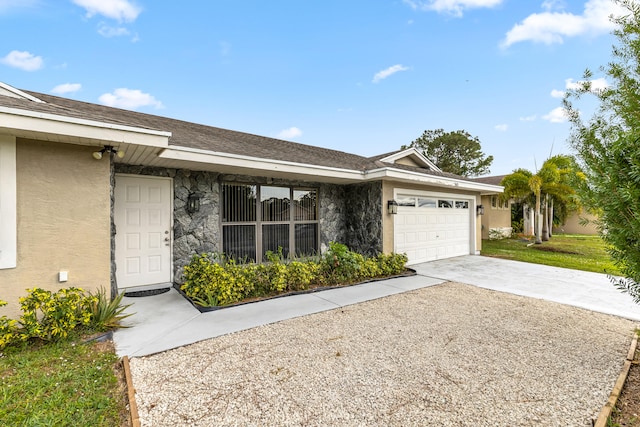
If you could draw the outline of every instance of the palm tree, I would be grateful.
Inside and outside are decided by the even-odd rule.
[[[517,169],[511,174],[504,177],[501,183],[504,187],[503,198],[513,198],[525,203],[531,202],[532,197],[535,201],[535,228],[536,244],[542,243],[541,238],[541,234],[542,218],[540,214],[542,179],[537,175],[532,174],[529,170],[522,169]]]
[[[585,175],[580,172],[573,156],[557,155],[546,160],[536,175],[525,169],[518,169],[503,179],[501,183],[505,188],[503,197],[516,199],[529,204],[535,200],[535,243],[540,244],[550,238],[553,222],[554,206],[559,206],[564,215],[576,209],[579,205],[575,197],[575,188],[579,179]],[[544,195],[544,204],[542,200]]]

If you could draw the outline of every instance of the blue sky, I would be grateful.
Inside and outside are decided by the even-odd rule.
[[[596,71],[597,85],[607,85],[597,71],[611,59],[612,35],[608,16],[616,10],[611,0],[334,0],[314,1],[292,0],[218,0],[185,2],[140,0],[0,0],[0,81],[15,87],[180,119],[370,156],[393,151],[417,138],[427,129],[464,130],[480,139],[484,153],[494,156],[491,175],[505,174],[520,166],[534,171],[550,154],[571,153],[566,141],[571,131],[561,112],[561,97],[566,88],[579,81],[586,67]]]

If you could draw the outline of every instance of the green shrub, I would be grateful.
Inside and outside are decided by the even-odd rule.
[[[408,259],[405,254],[399,254],[393,253],[388,255],[384,254],[379,254],[377,257],[378,264],[382,275],[385,276],[397,275],[401,273],[405,270],[405,266]]]
[[[320,265],[314,261],[308,260],[306,261],[293,261],[288,264],[286,269],[285,278],[287,285],[287,290],[292,291],[307,290],[311,284],[318,281],[318,276],[320,273]]]
[[[365,259],[360,266],[359,273],[360,271],[360,276],[364,279],[374,278],[382,275],[382,270],[379,261],[379,257],[371,257]]]
[[[238,264],[232,259],[227,259],[221,254],[203,254],[193,256],[191,262],[183,269],[185,281],[181,288],[189,299],[202,306],[207,307],[228,305],[245,299],[308,289],[312,286],[331,285],[337,284],[342,285],[366,279],[396,275],[404,271],[407,258],[404,254],[380,254],[375,257],[366,258],[360,254],[351,251],[343,244],[331,242],[329,250],[320,258],[285,260],[281,249],[276,252],[266,252],[267,263],[258,264]]]
[[[79,326],[87,326],[91,324],[92,311],[91,307],[96,302],[96,297],[85,294],[81,288],[70,287],[72,288],[61,289],[55,293],[38,288],[28,290],[28,296],[20,298],[21,309],[23,313],[19,321],[22,327],[21,334],[23,339],[38,338],[49,341],[68,337],[69,333]]]
[[[129,305],[121,306],[122,295],[112,301],[108,298],[104,289],[100,288],[95,294],[87,293],[79,288],[72,287],[52,292],[37,288],[27,290],[27,296],[19,299],[22,313],[19,320],[10,319],[5,316],[0,316],[0,350],[34,339],[39,339],[47,341],[59,341],[72,336],[77,332],[101,332],[117,327],[121,327],[120,321],[131,314],[121,314]],[[0,306],[5,306],[6,302],[0,300]]]
[[[18,327],[18,323],[16,320],[10,319],[5,315],[0,317],[0,350],[4,349],[4,348],[18,343],[21,339]],[[0,300],[0,307],[7,305],[7,302]]]
[[[323,258],[323,266],[326,273],[329,283],[334,284],[351,282],[357,278],[361,263],[364,261],[364,257],[357,253],[350,251],[346,245],[335,242],[329,242],[329,249],[325,254]]]
[[[125,293],[122,293],[112,300],[107,294],[105,288],[101,287],[94,293],[89,294],[95,298],[91,304],[91,319],[90,328],[96,331],[101,332],[123,327],[121,324],[122,320],[133,314],[122,314],[132,304],[122,305],[122,299]]]
[[[210,306],[227,305],[241,300],[250,295],[253,290],[255,275],[252,271],[256,269],[250,265],[239,264],[233,259],[227,259],[218,255],[202,254],[193,256],[191,263],[184,267],[183,272],[185,281],[181,288],[187,296],[202,306]]]
[[[286,274],[287,270],[287,266],[283,262],[282,248],[279,248],[278,253],[267,251],[266,256],[268,263],[264,264],[267,277],[269,291],[279,293],[283,292],[287,290],[287,278]]]

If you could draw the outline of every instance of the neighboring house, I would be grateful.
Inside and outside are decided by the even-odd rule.
[[[481,217],[482,239],[493,239],[510,237],[512,233],[511,218],[511,200],[503,201],[498,194],[489,192],[490,193],[483,193],[481,197],[481,204],[483,207],[484,213]],[[475,178],[473,181],[494,186],[499,186],[502,180],[507,175],[494,176]]]
[[[553,233],[560,234],[558,233],[573,234],[597,235],[598,231],[596,226],[592,221],[597,220],[596,216],[585,210],[581,210],[581,211],[573,213],[567,217],[563,224],[558,226],[554,226]],[[587,224],[580,224],[584,218],[589,221]]]
[[[305,255],[323,252],[331,241],[338,241],[363,254],[398,252],[408,254],[409,264],[479,252],[481,244],[480,222],[476,213],[483,194],[502,192],[502,187],[444,173],[414,148],[369,158],[357,155],[22,90],[0,83],[0,299],[10,301],[4,312],[16,314],[18,297],[25,295],[25,288],[39,287],[52,290],[72,286],[93,290],[100,286],[116,291],[161,286],[181,281],[182,268],[195,253],[222,251],[239,258],[261,261],[267,251],[281,248],[288,254]]]
[[[482,239],[491,239],[511,236],[512,232],[511,221],[511,208],[514,200],[502,201],[498,194],[482,194],[481,203],[484,209],[484,214],[481,219],[482,227]],[[598,218],[587,211],[580,211],[571,214],[561,226],[554,226],[552,233],[578,234],[594,235],[599,233],[594,223],[590,222],[585,225],[581,224],[583,218],[592,221]],[[523,213],[523,233],[529,235],[535,235],[535,209],[523,203],[522,207]],[[487,184],[496,185],[500,185],[501,181],[506,175],[495,176],[476,178],[475,181]]]

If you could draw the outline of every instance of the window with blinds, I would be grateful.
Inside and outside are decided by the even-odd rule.
[[[281,249],[284,257],[315,255],[318,251],[318,237],[317,190],[278,186],[267,186],[224,183],[222,187],[222,212],[223,250],[227,256],[246,262],[253,262],[257,260],[265,260],[265,255],[268,251],[277,252]]]

